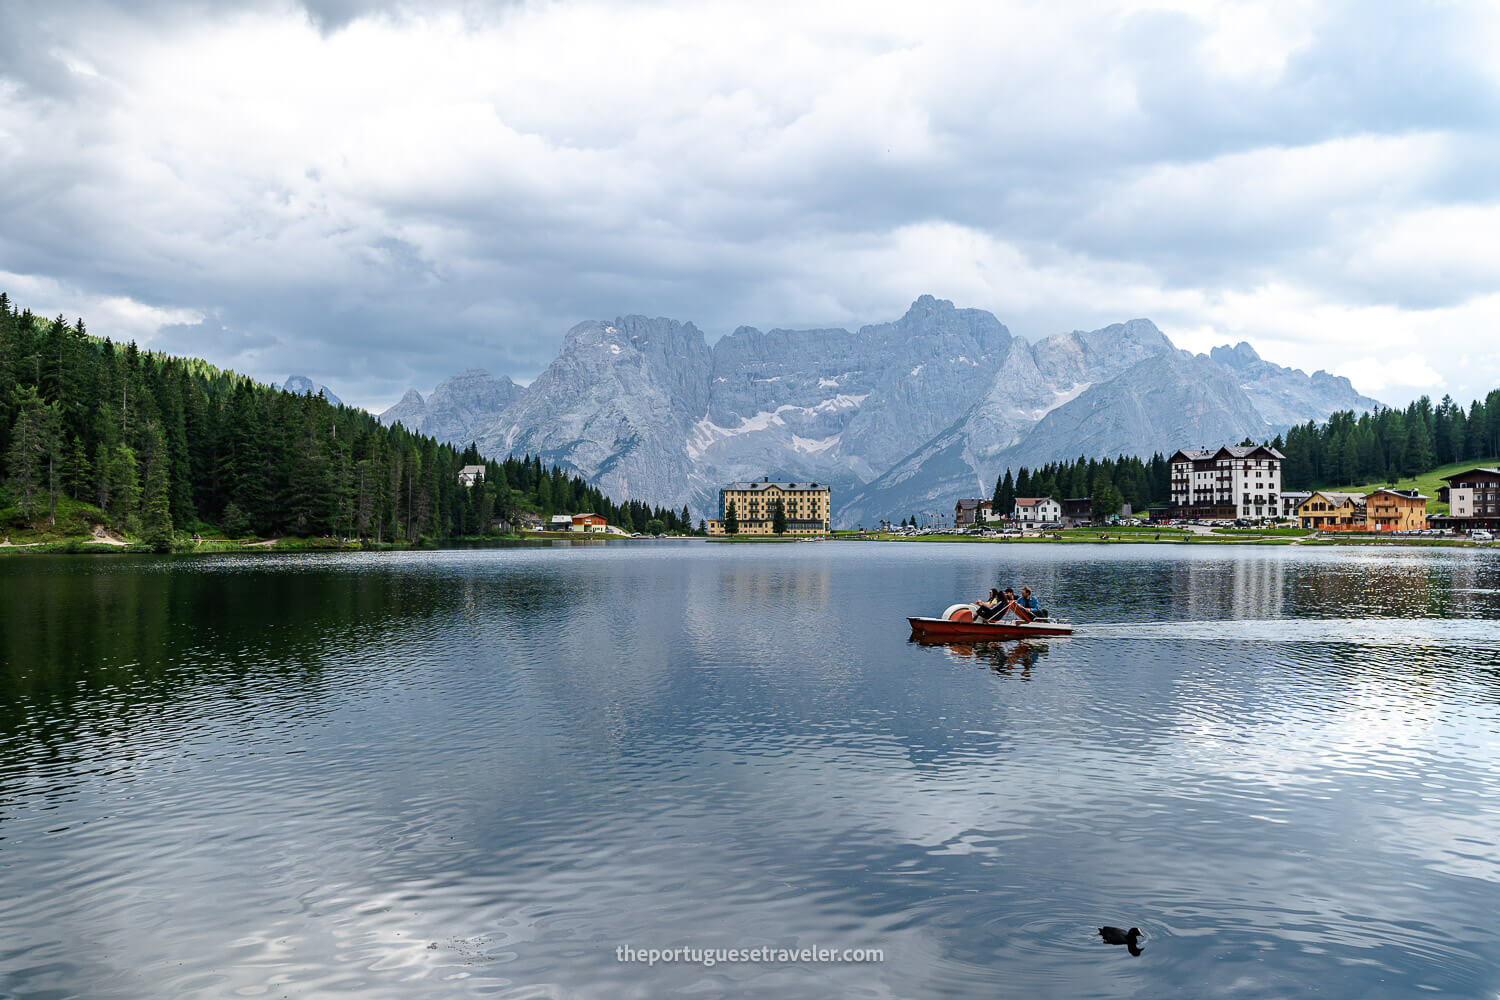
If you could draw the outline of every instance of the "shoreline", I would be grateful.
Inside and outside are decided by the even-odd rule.
[[[205,539],[200,544],[180,543],[162,552],[147,543],[85,536],[44,542],[0,544],[0,559],[12,555],[273,555],[299,553],[390,552],[534,545],[620,543],[663,540],[698,541],[714,544],[783,544],[815,542],[1012,545],[1047,545],[1252,546],[1373,547],[1398,548],[1465,548],[1482,549],[1496,545],[1462,538],[1383,538],[1376,536],[1319,537],[1313,534],[1272,534],[1248,532],[1238,536],[1221,533],[1157,532],[1133,531],[1095,532],[1070,529],[1074,534],[1000,538],[981,538],[964,535],[944,534],[909,537],[886,534],[836,531],[826,536],[665,536],[641,539],[598,535],[571,537],[539,533],[412,542],[338,542],[334,539],[285,537],[248,540]]]
[[[41,542],[0,542],[0,559],[10,555],[173,555],[182,556],[235,554],[252,555],[271,555],[296,553],[381,552],[496,547],[536,543],[600,544],[608,542],[618,543],[647,540],[596,534],[574,537],[538,533],[406,542],[366,542],[352,540],[341,543],[331,538],[303,538],[291,536],[247,540],[206,539],[196,544],[190,540],[177,543],[164,552],[143,541],[113,540],[105,541],[93,536],[78,536]],[[695,536],[661,536],[675,539]]]
[[[1197,533],[1175,530],[1158,532],[1113,530],[1101,533],[1089,530],[1067,529],[1071,534],[1000,538],[982,538],[964,535],[942,534],[909,537],[880,533],[838,533],[831,540],[856,542],[899,543],[1045,544],[1156,545],[1186,546],[1217,545],[1256,545],[1338,547],[1368,546],[1421,548],[1444,547],[1483,548],[1492,544],[1461,538],[1391,538],[1374,535],[1320,536],[1315,533],[1295,534],[1247,531],[1243,534],[1213,533]]]

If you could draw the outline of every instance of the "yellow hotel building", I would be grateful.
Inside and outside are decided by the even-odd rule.
[[[759,482],[743,482],[731,483],[719,492],[719,518],[707,522],[708,535],[726,535],[724,526],[731,503],[734,507],[739,535],[773,535],[773,519],[777,500],[783,503],[787,521],[786,534],[827,534],[830,529],[831,492],[829,486],[811,482],[772,482],[765,478]]]

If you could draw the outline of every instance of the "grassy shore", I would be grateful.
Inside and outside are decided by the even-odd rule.
[[[1392,483],[1388,482],[1366,483],[1338,487],[1336,492],[1370,493],[1382,488],[1391,488],[1403,490],[1416,489],[1422,494],[1433,499],[1427,504],[1427,513],[1432,514],[1447,514],[1449,506],[1436,500],[1438,489],[1446,485],[1443,477],[1457,474],[1478,467],[1500,467],[1500,458],[1490,458],[1446,465],[1421,473],[1413,477],[1402,478]]]
[[[108,528],[106,515],[98,507],[60,496],[55,513],[55,522],[49,518],[27,519],[14,507],[0,508],[0,555],[141,553],[160,552],[158,548],[136,536]],[[230,538],[211,530],[174,532],[169,551],[180,554],[214,554],[272,552],[381,551],[436,547],[438,543],[424,538],[413,542],[378,542],[319,537],[260,537]],[[446,540],[442,543],[484,544],[521,540],[522,535],[487,535]]]
[[[985,538],[962,534],[939,534],[919,536],[905,536],[879,532],[833,532],[838,540],[880,542],[967,542],[983,544],[1143,544],[1170,545],[1267,545],[1472,547],[1484,545],[1461,538],[1425,538],[1370,535],[1343,535],[1323,538],[1303,529],[1218,529],[1210,533],[1194,533],[1171,529],[1153,530],[1141,528],[1133,530],[1108,529],[1102,532],[1098,529],[1069,529],[1043,535],[1014,538]]]
[[[1292,544],[1296,539],[1272,537],[1234,537],[1202,535],[1163,531],[1158,538],[1154,533],[1122,534],[1108,531],[1102,538],[1099,532],[1074,533],[1066,531],[1051,535],[1004,538],[987,538],[958,534],[940,534],[908,537],[884,533],[851,533],[837,535],[841,540],[862,541],[927,543],[932,542],[967,542],[979,544],[1024,545],[1039,544],[1112,544],[1157,545],[1223,545]]]

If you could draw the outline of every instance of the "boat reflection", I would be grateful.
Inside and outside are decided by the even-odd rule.
[[[998,674],[1014,675],[1019,671],[1021,679],[1029,679],[1031,669],[1049,650],[1048,642],[1034,639],[1018,640],[1007,642],[956,643],[925,640],[914,637],[910,641],[926,646],[940,646],[954,658],[982,662],[992,671]]]

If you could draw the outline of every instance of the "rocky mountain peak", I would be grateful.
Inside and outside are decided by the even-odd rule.
[[[1211,359],[1222,366],[1235,370],[1241,370],[1253,367],[1262,363],[1262,359],[1248,342],[1241,341],[1232,348],[1227,345],[1213,348],[1210,352]]]
[[[272,388],[278,388],[297,395],[317,395],[321,393],[327,402],[335,406],[342,405],[342,401],[327,385],[315,385],[311,379],[303,375],[291,374],[282,385],[272,384]]]

